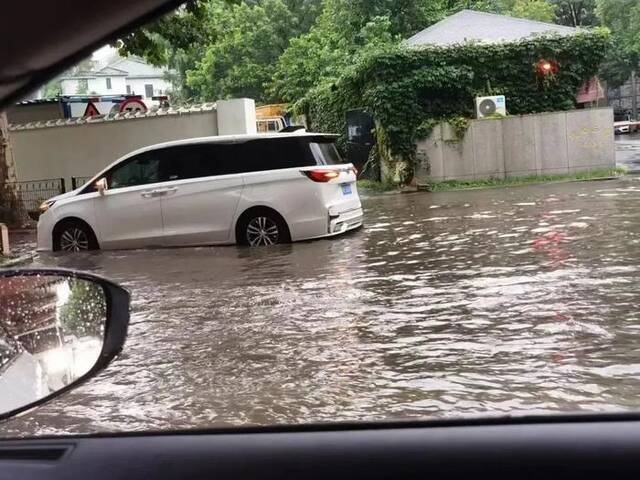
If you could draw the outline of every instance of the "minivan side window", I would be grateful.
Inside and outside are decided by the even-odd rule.
[[[334,143],[332,142],[311,142],[310,147],[318,165],[336,165],[344,163]]]
[[[251,140],[243,143],[237,144],[237,164],[242,172],[251,172],[303,167],[316,165],[316,162],[308,147],[309,143],[302,138],[277,138],[273,139],[263,139]]]
[[[161,181],[160,170],[161,156],[158,151],[150,151],[143,153],[124,163],[120,166],[115,167],[108,175],[108,185],[110,189],[114,189],[156,183]]]
[[[170,181],[234,174],[323,165],[331,165],[343,163],[332,140],[326,141],[301,137],[271,138],[249,140],[244,142],[216,143],[218,142],[180,145],[152,150],[142,153],[114,168],[107,175],[109,188],[114,189]],[[96,190],[88,186],[84,193]]]
[[[235,144],[203,143],[198,144],[175,146],[163,150],[162,178],[169,181],[224,175],[240,172],[235,157]]]

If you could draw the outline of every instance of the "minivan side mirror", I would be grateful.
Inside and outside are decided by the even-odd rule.
[[[114,283],[95,275],[63,269],[19,269],[15,270],[0,270],[0,421],[44,403],[76,387],[105,368],[122,349],[126,338],[129,319],[129,293]]]
[[[106,190],[108,189],[108,183],[106,177],[103,177],[98,180],[95,183],[96,188],[100,195],[104,195]]]

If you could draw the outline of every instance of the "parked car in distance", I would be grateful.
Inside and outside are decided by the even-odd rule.
[[[356,171],[353,165],[343,162],[334,144],[336,136],[296,131],[292,133],[208,137],[169,142],[143,148],[121,158],[96,175],[83,187],[43,202],[38,223],[38,251],[73,251],[97,249],[120,249],[162,246],[189,246],[227,244],[259,246],[331,236],[360,227],[363,221],[363,213],[356,186]]]

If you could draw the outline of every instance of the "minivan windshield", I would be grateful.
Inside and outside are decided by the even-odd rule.
[[[104,372],[54,401],[2,424],[1,436],[28,436],[266,425],[640,410],[640,2],[636,0],[194,0],[114,40],[54,78],[0,116],[0,222],[9,225],[12,255],[37,267],[64,267],[102,274],[132,291],[132,318],[124,353]],[[0,344],[0,372],[22,352]],[[65,233],[79,234],[66,247],[84,245],[93,251],[62,252]],[[80,186],[104,170],[108,189]],[[268,123],[284,131],[260,133]],[[60,196],[77,187],[86,195]],[[74,26],[60,23],[61,33]]]

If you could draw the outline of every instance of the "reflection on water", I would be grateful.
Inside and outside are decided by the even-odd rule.
[[[33,403],[61,389],[86,374],[95,364],[102,349],[106,316],[106,298],[101,286],[85,280],[68,278],[56,275],[40,275],[36,276],[14,276],[0,277],[0,414],[7,413]]]
[[[37,411],[4,425],[6,435],[202,427],[226,425],[453,416],[488,413],[640,409],[640,288],[640,180],[631,177],[622,180],[432,194],[380,196],[365,200],[366,228],[341,238],[256,250],[232,247],[101,253],[72,257],[43,257],[42,263],[93,270],[118,280],[133,291],[133,316],[126,353],[91,383]]]

